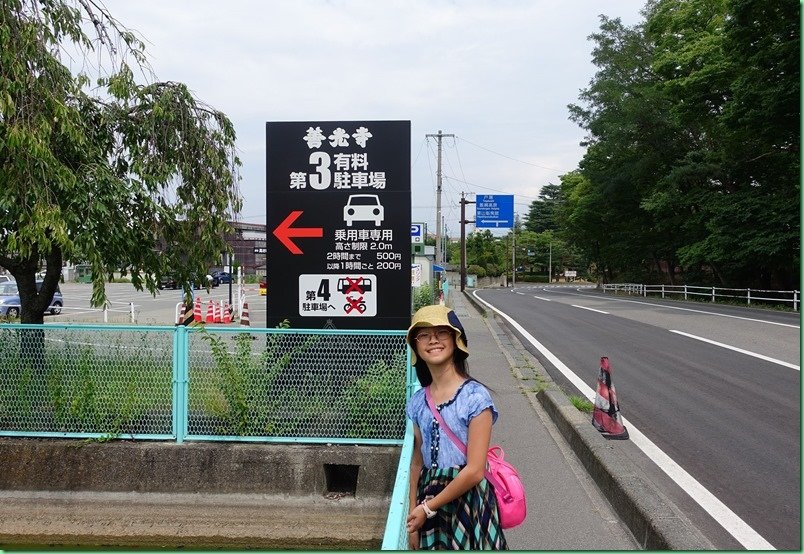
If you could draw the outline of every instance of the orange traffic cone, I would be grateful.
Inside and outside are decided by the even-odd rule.
[[[223,306],[223,323],[226,324],[230,324],[231,322],[231,310],[229,305],[227,301],[224,301]]]
[[[213,302],[214,301],[210,300],[208,305],[206,317],[206,323],[210,324],[214,322],[214,311]]]
[[[196,323],[203,323],[201,303],[201,298],[196,296],[195,303],[193,313],[193,318]]]
[[[611,372],[608,357],[600,357],[600,370],[597,382],[597,388],[592,421],[595,428],[602,433],[604,437],[611,439],[629,439],[628,431],[620,421],[619,408],[616,391],[611,379]]]
[[[248,308],[248,303],[244,302],[241,316],[240,321],[240,327],[250,327],[250,322]]]
[[[214,323],[219,324],[222,322],[221,313],[221,307],[220,302],[213,302],[214,310]]]

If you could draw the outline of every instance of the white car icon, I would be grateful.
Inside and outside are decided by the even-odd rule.
[[[344,207],[344,220],[350,228],[354,221],[373,221],[375,226],[380,226],[384,218],[384,207],[380,204],[379,197],[373,194],[353,194],[348,197],[347,203]]]

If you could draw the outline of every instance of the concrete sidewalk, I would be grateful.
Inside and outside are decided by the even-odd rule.
[[[466,329],[470,354],[468,361],[470,374],[488,386],[500,415],[493,429],[492,443],[503,447],[507,458],[521,473],[528,497],[528,517],[522,526],[506,531],[509,548],[533,550],[620,550],[653,549],[691,550],[714,549],[712,545],[672,503],[651,486],[627,460],[622,460],[591,424],[591,416],[578,411],[552,381],[542,366],[497,319],[467,293],[455,291],[448,300]]]

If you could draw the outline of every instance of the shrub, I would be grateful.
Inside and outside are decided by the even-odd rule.
[[[481,266],[477,265],[470,265],[467,269],[467,274],[473,274],[480,278],[486,277],[487,273],[485,269]]]
[[[427,305],[433,304],[434,300],[434,289],[432,283],[427,283],[418,287],[413,290],[413,310],[414,312],[420,308]]]

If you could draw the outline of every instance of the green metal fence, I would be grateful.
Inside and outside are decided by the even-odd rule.
[[[0,435],[17,436],[202,440],[402,444],[405,433],[404,405],[411,371],[404,331],[258,329],[254,328],[88,325],[56,324],[40,325],[0,324]]]

